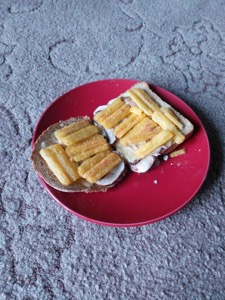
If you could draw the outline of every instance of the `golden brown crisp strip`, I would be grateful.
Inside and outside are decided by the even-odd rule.
[[[98,113],[94,116],[94,120],[100,124],[101,126],[103,120],[108,117],[116,111],[122,106],[124,105],[124,102],[120,99],[122,98],[118,98],[105,108],[105,109]]]
[[[107,129],[113,128],[114,127],[122,120],[127,116],[130,114],[130,106],[127,104],[122,105],[119,109],[109,116],[102,121],[102,126]]]
[[[173,132],[174,136],[174,139],[177,144],[181,144],[185,140],[185,136],[179,131],[175,125],[162,111],[158,110],[156,110],[152,115],[152,119],[158,124],[165,130],[167,130]]]
[[[69,156],[71,157],[83,152],[85,152],[91,149],[96,147],[107,143],[106,139],[101,135],[100,134],[96,134],[92,136],[75,144],[66,147],[66,151]]]
[[[110,149],[109,143],[108,145],[106,142],[106,144],[98,146],[94,148],[84,152],[78,154],[72,157],[74,161],[79,162],[84,160],[96,154],[105,150]]]
[[[149,108],[149,106],[142,100],[144,99],[141,99],[139,95],[138,96],[134,89],[130,89],[132,90],[128,90],[128,94],[133,101],[137,104],[140,109],[144,111],[145,114],[151,116],[153,112],[153,110]]]
[[[114,133],[118,139],[122,137],[133,127],[143,119],[145,115],[144,114],[138,115],[132,113],[124,120],[114,128]]]
[[[114,153],[110,153],[98,163],[91,169],[82,176],[87,179],[89,182],[94,183],[103,177],[112,169],[121,162],[121,158],[116,154]]]
[[[54,133],[55,136],[59,142],[62,142],[61,139],[66,136],[90,125],[90,122],[87,120],[82,120],[78,122],[75,122],[56,131]]]
[[[173,157],[176,157],[182,155],[186,153],[186,149],[184,148],[182,149],[180,149],[172,152],[168,155],[172,158]]]
[[[82,176],[91,169],[99,162],[104,158],[110,153],[110,150],[106,150],[106,151],[101,152],[86,160],[78,167],[78,173]]]
[[[129,144],[128,140],[133,136],[143,133],[147,131],[149,132],[150,131],[155,127],[157,126],[157,124],[146,116],[129,131],[126,135],[121,138],[120,143],[125,146]]]
[[[152,111],[154,111],[158,109],[159,109],[159,105],[152,99],[144,89],[138,88],[136,88],[132,90],[136,93],[136,94]]]
[[[166,117],[170,119],[180,130],[182,130],[184,126],[178,119],[178,117],[172,112],[173,111],[165,107],[161,107],[160,111],[161,110],[164,113]]]
[[[133,106],[130,108],[130,112],[136,114],[136,115],[140,115],[143,114],[143,109],[142,111],[139,107]]]
[[[69,185],[75,181],[80,177],[78,173],[76,164],[70,160],[68,156],[60,144],[55,144],[43,149],[40,150],[40,154],[43,158],[47,164],[49,168],[57,178],[63,185]]]
[[[64,145],[69,146],[85,139],[99,132],[97,127],[93,125],[90,125],[77,131],[73,133],[62,138],[61,140]]]
[[[169,131],[165,130],[163,130],[160,132],[155,136],[148,142],[144,144],[139,148],[136,151],[136,153],[139,158],[143,158],[157,149],[165,144],[173,138],[173,134]]]
[[[147,141],[151,139],[163,129],[159,126],[156,127],[152,129],[153,130],[143,132],[139,134],[134,135],[129,138],[128,139],[128,144],[137,144],[141,142]]]

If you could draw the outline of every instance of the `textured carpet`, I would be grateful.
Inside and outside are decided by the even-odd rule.
[[[120,300],[139,299],[200,299],[225,300],[225,244],[224,173],[225,128],[224,124],[225,108],[225,4],[224,0],[162,1],[138,1],[126,0],[116,1],[22,0],[18,1],[0,0],[0,171],[1,175],[0,184],[1,193],[0,204],[0,299],[61,299],[89,300],[100,299]],[[196,111],[206,128],[210,141],[212,154],[210,170],[206,182],[194,200],[178,213],[160,222],[141,227],[119,229],[97,225],[77,218],[59,206],[44,190],[32,168],[29,160],[33,130],[43,110],[58,96],[70,89],[84,83],[105,78],[119,78],[144,80],[159,85],[181,97]]]

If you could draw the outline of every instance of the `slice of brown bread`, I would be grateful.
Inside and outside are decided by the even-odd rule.
[[[89,117],[74,117],[76,118],[71,118],[65,121],[61,121],[48,127],[38,138],[34,144],[31,156],[31,159],[33,163],[33,166],[38,175],[49,185],[58,190],[65,192],[88,192],[86,193],[95,192],[103,192],[116,185],[120,181],[122,180],[125,174],[125,168],[116,180],[112,184],[106,185],[92,184],[84,179],[79,179],[71,185],[67,186],[62,185],[56,177],[51,171],[42,157],[39,153],[40,150],[49,146],[53,144],[58,143],[54,135],[55,131],[74,122],[78,122],[85,119],[92,122]]]

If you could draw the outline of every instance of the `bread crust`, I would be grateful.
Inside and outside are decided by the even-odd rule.
[[[60,191],[67,192],[84,192],[88,193],[95,192],[104,192],[122,180],[125,175],[125,170],[122,172],[117,180],[111,184],[106,186],[95,184],[90,183],[84,179],[79,179],[71,185],[67,186],[62,185],[52,172],[50,170],[44,160],[39,153],[41,149],[57,142],[56,138],[54,136],[54,132],[57,130],[74,122],[78,122],[85,119],[92,122],[90,118],[86,116],[83,117],[79,116],[80,117],[71,118],[65,121],[61,121],[48,127],[38,138],[34,144],[31,156],[32,161],[34,169],[39,176],[49,185],[54,188]]]

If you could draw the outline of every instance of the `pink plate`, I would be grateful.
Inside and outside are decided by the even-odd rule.
[[[186,148],[186,154],[174,158],[170,158],[166,161],[162,161],[158,167],[144,174],[130,173],[127,176],[121,183],[106,192],[88,193],[66,193],[58,191],[47,185],[44,181],[40,179],[43,185],[52,197],[66,209],[77,216],[90,221],[103,225],[127,227],[144,225],[161,220],[171,215],[179,210],[191,200],[199,190],[205,180],[209,166],[210,158],[210,149],[207,135],[203,126],[197,115],[193,112],[191,108],[180,99],[168,91],[156,86],[151,86],[154,91],[184,115],[192,121],[195,126],[195,131],[192,137],[181,146]],[[34,132],[32,144],[34,143],[40,134],[49,126],[61,120],[67,119],[71,117],[87,115],[91,117],[95,108],[120,94],[137,82],[136,80],[116,79],[93,82],[80,86],[66,93],[53,102],[46,110],[41,117]]]

